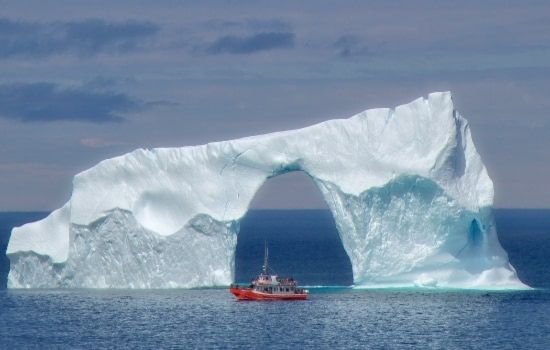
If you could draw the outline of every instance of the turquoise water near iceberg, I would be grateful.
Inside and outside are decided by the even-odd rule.
[[[236,257],[236,280],[245,282],[256,275],[261,266],[264,239],[269,242],[272,268],[281,274],[291,274],[303,284],[341,287],[312,288],[310,300],[302,302],[238,302],[224,289],[172,290],[0,290],[0,349],[101,348],[119,348],[230,349],[256,347],[275,349],[332,349],[336,348],[365,349],[431,348],[438,349],[550,349],[550,210],[511,210],[495,211],[500,240],[522,280],[537,289],[530,291],[508,292],[416,290],[353,290],[342,286],[351,284],[351,267],[338,239],[330,214],[325,211],[252,211],[242,223]],[[8,266],[4,254],[11,226],[42,218],[46,213],[0,213],[0,285],[4,283]]]

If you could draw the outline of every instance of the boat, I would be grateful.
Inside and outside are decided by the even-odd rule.
[[[250,285],[246,286],[242,286],[237,284],[232,284],[230,287],[230,292],[239,300],[304,300],[308,299],[309,291],[298,286],[297,281],[292,278],[288,278],[280,277],[276,275],[270,274],[268,266],[268,247],[265,243],[264,264],[262,270],[258,278],[252,281]]]

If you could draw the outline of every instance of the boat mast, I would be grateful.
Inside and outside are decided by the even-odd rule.
[[[264,250],[265,248],[264,255],[263,273],[263,274],[267,275],[268,273],[268,248],[267,243],[268,242],[264,241]]]

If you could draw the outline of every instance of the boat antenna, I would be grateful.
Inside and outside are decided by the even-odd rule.
[[[263,273],[263,274],[267,275],[268,273],[268,249],[267,242],[268,241],[264,240],[264,250],[265,248],[264,255]]]

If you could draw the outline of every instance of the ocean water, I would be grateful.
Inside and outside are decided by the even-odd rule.
[[[330,214],[326,211],[294,211],[251,211],[242,223],[236,255],[236,281],[247,282],[257,274],[262,264],[264,240],[269,243],[271,267],[281,274],[291,274],[303,284],[331,286],[311,289],[310,300],[297,302],[237,302],[226,289],[158,290],[0,290],[0,349],[101,348],[118,348],[231,349],[257,347],[273,349],[392,349],[396,348],[471,349],[550,349],[550,210],[496,210],[496,216],[500,240],[522,280],[537,289],[529,291],[509,292],[411,290],[353,290],[344,286],[351,284],[351,267],[339,240]],[[42,218],[46,213],[0,213],[0,283],[5,285],[6,273],[9,269],[4,253],[11,226]]]

